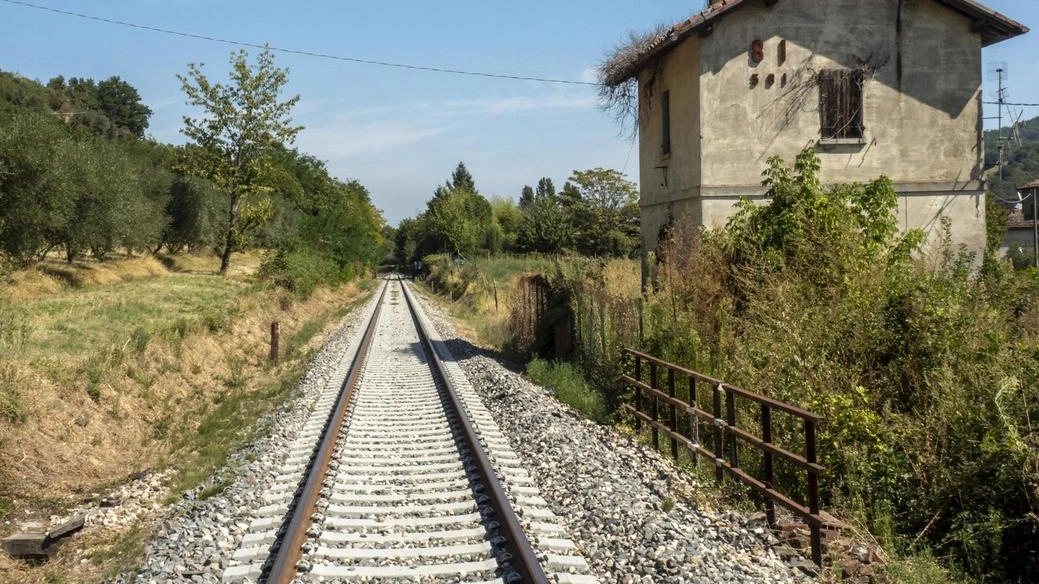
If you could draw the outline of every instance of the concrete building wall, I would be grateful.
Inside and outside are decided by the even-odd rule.
[[[699,108],[699,139],[696,170],[677,170],[688,161],[677,156],[681,144],[674,142],[669,174],[685,178],[665,188],[650,183],[659,178],[652,148],[659,148],[659,137],[651,134],[660,123],[650,114],[643,123],[641,154],[644,208],[691,198],[698,200],[700,222],[713,228],[725,224],[739,196],[761,196],[760,178],[770,156],[777,154],[789,162],[806,146],[814,146],[822,162],[822,179],[826,182],[869,181],[885,173],[900,190],[900,223],[906,228],[936,229],[939,212],[952,218],[954,240],[979,250],[984,244],[984,205],[980,195],[983,152],[981,142],[981,39],[965,16],[932,0],[786,0],[769,7],[761,0],[722,18],[709,36],[686,39],[663,64],[655,82],[676,83],[672,76],[696,70],[687,61],[695,55],[700,59],[698,97],[688,101]],[[866,133],[862,144],[821,144],[818,75],[824,69],[858,69],[866,71],[863,118]],[[764,60],[758,64],[750,59],[751,42],[757,39],[764,41]],[[786,41],[786,62],[779,63],[780,43]],[[644,70],[640,79],[643,92],[651,76]],[[759,83],[752,88],[751,76],[757,74]],[[672,110],[679,103],[672,91]]]
[[[980,178],[981,156],[979,142],[981,71],[981,41],[966,17],[932,0],[869,0],[791,0],[769,7],[757,2],[719,22],[712,34],[701,40],[703,151],[703,185],[718,188],[755,186],[768,157],[777,153],[789,161],[807,145],[817,144],[820,138],[819,89],[814,76],[825,69],[876,68],[867,78],[864,93],[865,145],[818,146],[825,181],[869,180],[884,172],[896,183],[945,183],[962,187]],[[752,40],[764,39],[766,58],[755,66],[748,57]],[[786,40],[787,60],[783,66],[777,63],[779,43]],[[763,82],[769,74],[775,74],[777,82],[770,88]],[[757,73],[762,82],[750,89],[750,76]]]
[[[639,77],[640,203],[642,210],[642,233],[644,249],[653,249],[661,226],[667,221],[669,215],[676,217],[670,203],[677,200],[687,201],[698,197],[701,180],[700,168],[700,106],[699,43],[694,41],[683,43],[668,55],[658,68],[641,70]],[[666,90],[669,94],[671,152],[666,154],[662,152],[663,117],[660,98]],[[691,209],[683,209],[684,214]]]

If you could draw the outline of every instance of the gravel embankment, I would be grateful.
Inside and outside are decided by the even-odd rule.
[[[265,505],[262,496],[276,476],[289,445],[297,436],[318,397],[353,337],[361,329],[367,309],[359,306],[348,315],[315,356],[300,381],[293,399],[283,408],[261,422],[267,430],[260,439],[233,454],[227,465],[217,476],[233,478],[233,482],[222,493],[201,501],[197,496],[207,485],[202,484],[164,512],[154,540],[148,543],[144,560],[138,573],[120,575],[108,581],[114,584],[163,584],[171,582],[220,583],[223,569],[228,565],[243,536],[255,510]],[[369,304],[378,298],[374,294]]]
[[[729,582],[772,584],[813,581],[780,559],[773,547],[776,541],[767,529],[736,512],[711,510],[688,495],[713,486],[700,485],[656,452],[611,428],[595,424],[553,398],[547,391],[506,368],[458,336],[449,320],[430,302],[423,303],[453,354],[540,488],[542,495],[551,505],[603,583],[631,583],[676,582],[702,584]]]

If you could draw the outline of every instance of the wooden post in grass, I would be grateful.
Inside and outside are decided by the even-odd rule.
[[[279,347],[280,323],[275,321],[271,323],[270,334],[271,334],[270,343],[270,360],[273,364],[277,364],[279,357]]]

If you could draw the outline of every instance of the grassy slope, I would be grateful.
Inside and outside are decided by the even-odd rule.
[[[363,293],[352,285],[335,292],[320,290],[307,301],[295,301],[251,281],[260,258],[254,255],[237,258],[235,274],[226,279],[213,275],[216,261],[206,258],[137,259],[106,264],[84,264],[71,268],[54,263],[37,272],[13,274],[0,288],[0,418],[0,521],[0,536],[14,530],[14,522],[40,518],[91,496],[137,471],[169,467],[180,469],[171,487],[172,498],[211,475],[253,432],[256,419],[282,403],[290,394],[308,355]],[[87,535],[65,548],[47,565],[35,568],[0,557],[0,581],[37,582],[88,582],[132,563],[141,547],[135,544],[148,530],[138,527],[130,534]],[[281,321],[283,360],[274,368],[267,361],[269,321]],[[86,548],[93,562],[78,562],[77,548]],[[95,547],[99,542],[123,541],[116,549]]]

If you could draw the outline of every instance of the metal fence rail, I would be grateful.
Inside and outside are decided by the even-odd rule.
[[[626,347],[622,352],[634,360],[633,376],[622,375],[624,382],[634,389],[634,404],[623,406],[635,416],[636,431],[641,432],[643,423],[650,425],[654,447],[660,448],[660,432],[668,437],[671,456],[678,460],[680,445],[685,447],[698,465],[701,456],[715,463],[716,480],[722,481],[727,473],[764,495],[768,524],[775,529],[775,503],[779,503],[804,520],[810,530],[812,560],[819,566],[822,562],[821,530],[827,523],[819,509],[819,479],[824,469],[817,461],[816,433],[821,417],[801,408],[729,385],[721,381]],[[802,424],[804,456],[774,444],[773,415],[777,413]],[[804,504],[775,489],[776,462],[784,463],[805,474],[806,491]],[[750,408],[757,408],[758,436],[751,428],[741,427],[737,422],[740,402],[751,402]],[[740,465],[739,447],[742,443],[761,452],[760,469],[748,469]],[[710,391],[711,412],[700,407],[701,392]],[[701,423],[707,427],[708,447],[701,438]],[[679,429],[679,413],[687,418],[688,428]],[[679,397],[679,382],[685,382],[688,392],[681,388],[686,397]],[[643,380],[647,368],[649,379]]]

